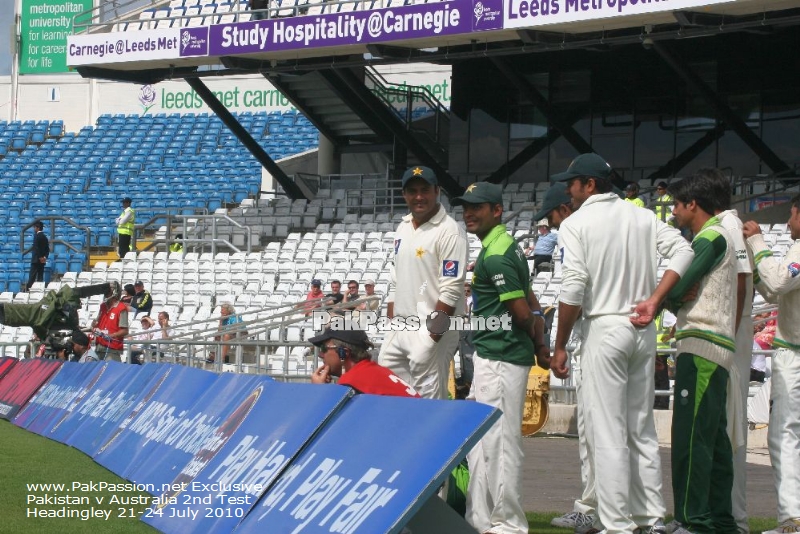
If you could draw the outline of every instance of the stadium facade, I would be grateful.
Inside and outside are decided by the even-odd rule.
[[[356,173],[347,155],[370,153],[396,170],[413,163],[427,164],[444,175],[443,186],[452,194],[471,181],[543,182],[581,152],[596,151],[613,164],[619,180],[649,183],[686,174],[702,166],[719,166],[735,178],[795,177],[800,159],[800,71],[796,53],[800,39],[800,0],[769,2],[702,0],[592,0],[506,1],[453,0],[423,4],[377,2],[372,9],[311,13],[294,8],[295,17],[279,11],[266,13],[267,20],[225,21],[219,17],[206,27],[187,27],[181,22],[132,29],[130,20],[140,24],[141,8],[131,16],[86,18],[68,41],[67,64],[92,82],[72,76],[20,76],[16,119],[62,118],[70,129],[91,123],[102,113],[194,113],[207,110],[267,110],[297,107],[322,131],[321,156],[320,168]],[[371,73],[375,69],[386,82],[424,85],[437,102],[428,109],[450,109],[440,114],[396,119],[421,102],[413,95],[405,102],[388,99]],[[342,127],[327,109],[343,109],[357,126]],[[13,101],[11,82],[0,87]],[[309,86],[326,91],[309,94]]]

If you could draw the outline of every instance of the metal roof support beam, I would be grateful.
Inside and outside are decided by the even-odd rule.
[[[591,146],[571,125],[575,122],[566,120],[554,110],[547,99],[537,89],[521,76],[509,65],[505,59],[498,57],[490,57],[491,61],[510,82],[524,95],[529,98],[548,120],[553,127],[581,154],[594,152]],[[613,184],[619,187],[624,187],[625,183],[618,173],[612,171],[611,180]]]
[[[506,179],[521,168],[541,151],[545,149],[561,135],[557,128],[549,127],[546,135],[535,139],[510,160],[501,166],[485,180],[492,183],[498,183]],[[585,110],[581,110],[573,114],[573,117],[567,120],[570,125],[582,117]]]
[[[300,199],[307,198],[298,186],[283,171],[250,134],[236,119],[199,78],[186,78],[187,83],[197,92],[200,97],[245,146],[248,150],[268,171],[278,182],[291,199]]]
[[[558,130],[563,137],[580,153],[586,153],[593,152],[591,145],[575,130],[569,122],[564,120],[552,107],[546,97],[539,92],[535,87],[526,80],[512,67],[508,63],[505,59],[497,57],[491,57],[490,60],[510,82],[538,108],[554,128]]]
[[[703,136],[697,140],[680,154],[676,156],[653,173],[645,178],[652,181],[670,177],[686,166],[703,152],[709,146],[725,134],[726,129],[723,124],[719,124],[710,130]]]
[[[725,102],[680,58],[673,53],[667,43],[655,41],[652,46],[666,64],[686,83],[701,95],[717,112],[722,121],[741,138],[744,143],[775,173],[782,173],[790,170],[789,166],[769,148]]]

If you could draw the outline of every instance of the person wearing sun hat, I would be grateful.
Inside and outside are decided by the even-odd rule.
[[[373,297],[377,296],[375,293],[375,280],[371,279],[367,279],[362,282],[365,290],[365,295],[361,298]],[[375,299],[362,302],[357,309],[361,310],[372,311],[376,311],[380,304],[380,300]]]
[[[548,221],[542,217],[537,224],[538,234],[533,251],[533,258],[534,262],[532,274],[535,276],[538,272],[540,265],[544,263],[551,264],[553,257],[553,252],[555,251],[558,241],[558,234],[555,232],[551,232]]]

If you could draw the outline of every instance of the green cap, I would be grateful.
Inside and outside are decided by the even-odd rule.
[[[570,205],[571,203],[571,199],[567,193],[566,185],[562,182],[558,182],[550,187],[545,193],[540,211],[534,215],[533,220],[539,220],[547,218],[549,214],[563,204]]]
[[[583,176],[599,178],[609,180],[612,172],[611,166],[601,157],[594,153],[588,153],[577,156],[570,164],[567,171],[551,176],[551,181],[558,182],[566,182],[572,179]]]
[[[402,177],[402,187],[404,188],[409,181],[414,178],[419,178],[427,182],[432,185],[437,186],[438,182],[437,178],[433,170],[428,167],[422,166],[416,166],[406,170]]]
[[[467,187],[463,195],[452,199],[450,204],[455,206],[462,205],[466,203],[473,204],[479,204],[483,203],[498,204],[503,205],[503,200],[502,193],[503,187],[498,184],[494,184],[487,182],[475,182]]]

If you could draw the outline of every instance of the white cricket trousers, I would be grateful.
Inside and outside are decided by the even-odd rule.
[[[589,452],[586,441],[585,418],[585,409],[583,405],[582,380],[582,362],[573,373],[576,389],[576,409],[579,457],[581,464],[581,472],[582,492],[581,497],[574,502],[573,511],[587,515],[596,514],[596,502],[593,460]],[[580,362],[580,347],[573,354],[573,359]]]
[[[732,514],[739,530],[739,534],[749,534],[749,528],[746,501],[746,463],[748,426],[747,415],[747,407],[749,392],[750,367],[752,358],[752,337],[753,327],[751,318],[742,318],[736,338],[736,350],[734,362],[738,370],[739,384],[730,383],[729,395],[739,395],[742,409],[733,414],[728,410],[728,426],[738,426],[740,435],[744,438],[744,444],[733,452],[733,458],[734,477],[732,491]]]
[[[789,519],[800,518],[800,352],[781,348],[777,350],[772,359],[771,398],[772,405],[768,431],[768,445],[774,474],[778,505],[778,522],[781,523]]]
[[[631,533],[638,527],[651,526],[664,517],[665,509],[661,493],[661,467],[653,415],[654,387],[654,365],[656,349],[655,328],[653,324],[641,329],[634,327],[627,316],[605,316],[584,320],[582,352],[582,392],[588,450],[594,460],[597,513],[607,534]]]
[[[522,469],[523,459],[521,425],[528,378],[530,367],[486,359],[476,353],[474,357],[474,376],[469,398],[500,409],[503,414],[468,454],[470,476],[466,507],[466,520],[480,533],[490,531],[496,534],[528,534],[528,525],[522,505]]]
[[[457,349],[459,338],[457,331],[447,331],[438,342],[434,342],[427,331],[423,328],[419,330],[392,331],[387,334],[378,357],[378,363],[388,368],[413,387],[422,397],[432,399],[446,399],[449,364]]]

